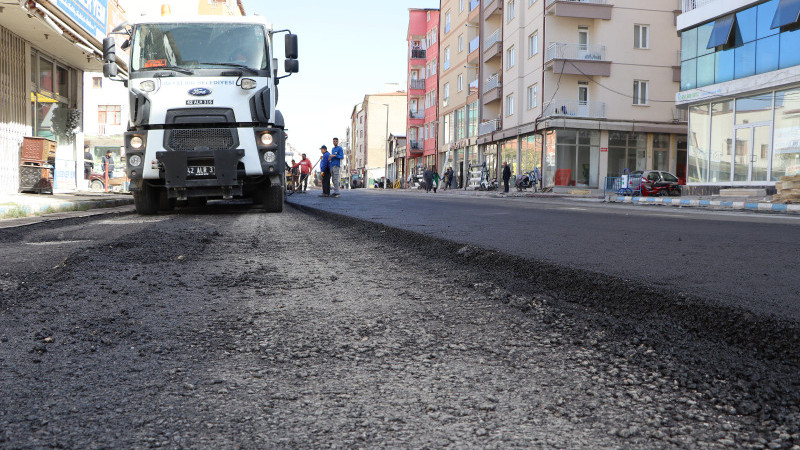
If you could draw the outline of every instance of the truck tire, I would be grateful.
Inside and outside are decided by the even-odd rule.
[[[282,186],[278,185],[273,185],[266,187],[263,196],[263,207],[265,212],[270,213],[278,213],[282,212],[284,203],[284,194]]]
[[[205,197],[189,197],[187,200],[187,206],[190,207],[205,207],[207,204],[207,198]]]
[[[152,215],[157,213],[159,208],[159,200],[160,198],[158,190],[144,183],[141,188],[133,191],[135,209],[138,214],[145,215]]]

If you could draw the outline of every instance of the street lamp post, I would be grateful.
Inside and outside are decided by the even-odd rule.
[[[383,190],[387,188],[388,180],[388,158],[389,154],[388,149],[388,140],[389,118],[389,104],[382,104],[386,109],[386,119],[385,142],[385,158],[384,162],[385,168],[385,174],[383,186]]]

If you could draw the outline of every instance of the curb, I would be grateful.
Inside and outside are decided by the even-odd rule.
[[[800,213],[800,204],[782,204],[764,203],[721,201],[690,199],[667,198],[659,197],[639,197],[617,196],[606,197],[606,201],[614,203],[625,203],[637,205],[665,205],[683,207],[683,206],[696,207],[710,207],[735,210],[741,210],[765,212]]]
[[[0,221],[5,214],[11,211],[24,211],[27,217],[36,215],[57,212],[62,212],[79,209],[84,210],[105,208],[109,208],[133,204],[133,198],[128,199],[115,198],[111,199],[100,199],[50,202],[36,206],[20,204],[6,205],[0,206]]]

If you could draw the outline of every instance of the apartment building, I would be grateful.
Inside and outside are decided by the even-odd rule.
[[[373,187],[375,181],[380,180],[388,175],[394,160],[393,156],[389,154],[389,139],[392,134],[401,135],[406,128],[408,113],[408,101],[406,91],[365,95],[364,100],[354,106],[351,115],[351,125],[349,129],[353,130],[351,140],[352,156],[351,174],[365,182],[366,187]]]
[[[695,192],[714,193],[727,186],[767,188],[771,190],[780,177],[800,173],[800,28],[800,2],[785,0],[684,0],[677,24],[681,39],[681,90],[676,97],[678,104],[689,109],[687,182]]]
[[[443,0],[440,4],[440,32],[439,55],[440,64],[439,81],[439,159],[438,163],[431,157],[425,164],[436,164],[441,172],[450,166],[455,170],[454,187],[463,187],[467,185],[470,166],[477,166],[479,161],[477,138],[479,95],[478,89],[480,65],[480,25],[481,17],[480,0]]]
[[[524,0],[482,0],[480,25],[482,33],[479,86],[481,95],[477,143],[481,162],[498,167],[505,160],[517,174],[540,167],[546,186],[575,186],[601,189],[606,176],[619,176],[625,170],[659,169],[672,171],[684,178],[686,170],[686,122],[674,103],[674,95],[679,91],[680,71],[678,56],[680,41],[675,31],[676,0],[613,0]]]
[[[409,24],[407,37],[409,49],[408,58],[408,122],[406,132],[406,157],[397,159],[396,166],[397,177],[405,180],[411,175],[421,175],[424,165],[434,165],[437,152],[438,94],[439,29],[440,13],[438,9],[409,9]]]

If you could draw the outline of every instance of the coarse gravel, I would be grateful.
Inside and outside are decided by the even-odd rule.
[[[800,335],[797,323],[776,321],[720,306],[711,299],[698,299],[626,280],[533,261],[336,216],[310,214],[288,208],[283,214],[265,214],[235,204],[147,219],[126,216],[0,233],[0,241],[10,256],[0,264],[0,448],[342,448],[800,448]],[[61,241],[62,252],[51,249],[47,259],[33,263],[17,246]]]

